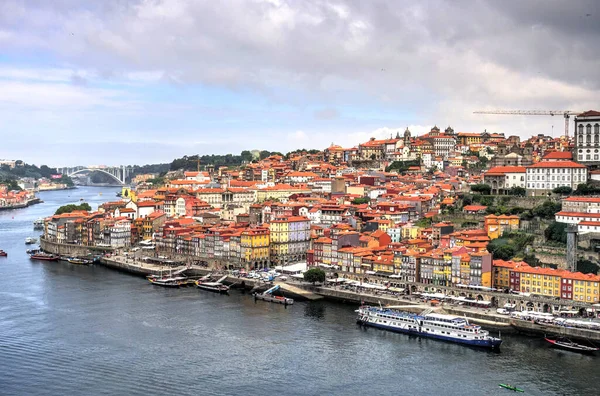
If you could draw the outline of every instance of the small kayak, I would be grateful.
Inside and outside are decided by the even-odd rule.
[[[506,384],[499,384],[499,386],[506,389],[511,390],[515,392],[524,392],[524,390],[514,386]]]

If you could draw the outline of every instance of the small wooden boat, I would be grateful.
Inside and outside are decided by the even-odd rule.
[[[52,254],[44,253],[45,252],[40,252],[38,253],[32,254],[30,255],[30,259],[36,260],[47,261],[58,261],[59,257]]]
[[[181,281],[185,279],[186,278],[168,277],[166,278],[148,278],[149,282],[153,284],[158,286],[176,288],[180,287]]]
[[[0,257],[7,257],[7,252],[4,251],[0,249]]]
[[[568,339],[552,339],[545,337],[544,339],[553,346],[557,348],[571,351],[576,352],[589,354],[593,354],[599,350],[600,348],[585,345],[576,343]]]
[[[225,280],[228,276],[225,276],[218,280],[219,281],[213,282],[207,281],[203,279],[197,280],[195,283],[198,288],[209,291],[224,294],[228,293],[230,287],[221,283],[221,282]]]
[[[92,264],[93,260],[81,258],[67,258],[66,261],[72,264],[83,265],[87,265]]]
[[[515,392],[519,392],[523,393],[525,391],[522,389],[518,388],[518,387],[507,384],[499,384],[499,386],[508,390],[514,391]]]

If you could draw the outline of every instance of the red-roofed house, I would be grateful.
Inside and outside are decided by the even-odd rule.
[[[527,194],[530,196],[540,196],[552,191],[554,188],[564,186],[569,187],[575,190],[579,184],[586,184],[588,176],[586,166],[572,161],[564,160],[543,161],[527,167],[526,179],[527,185]]]
[[[521,166],[496,166],[484,173],[484,183],[491,185],[491,194],[506,194],[512,187],[520,187],[525,188],[526,184],[525,180],[526,174],[526,168]]]

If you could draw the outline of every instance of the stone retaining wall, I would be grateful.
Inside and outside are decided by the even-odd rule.
[[[49,241],[41,237],[40,242],[40,246],[43,251],[54,254],[62,256],[72,256],[79,257],[86,256],[90,254],[102,254],[113,251],[111,248],[97,247],[91,247],[72,244],[63,244]]]

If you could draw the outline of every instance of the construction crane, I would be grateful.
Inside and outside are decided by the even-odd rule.
[[[474,114],[490,114],[513,115],[551,115],[549,116],[562,115],[565,120],[565,135],[569,138],[569,119],[571,115],[581,114],[582,112],[571,111],[567,110],[552,110],[548,111],[542,110],[490,110],[486,111],[475,111]]]

